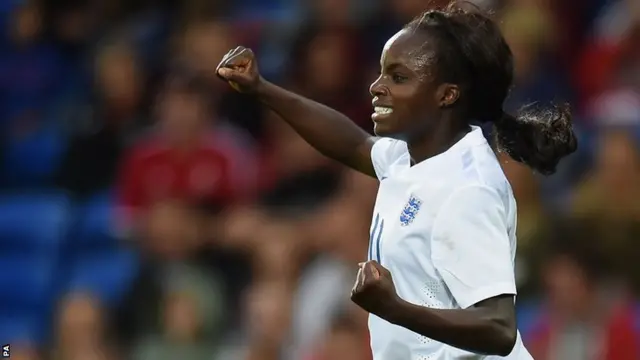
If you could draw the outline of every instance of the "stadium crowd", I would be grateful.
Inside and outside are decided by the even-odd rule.
[[[358,262],[365,259],[376,180],[348,171],[319,155],[284,123],[249,96],[235,93],[214,75],[216,66],[227,51],[239,44],[255,49],[263,73],[271,80],[344,112],[366,129],[371,131],[369,83],[376,77],[381,46],[401,25],[430,6],[439,6],[448,1],[404,0],[1,0],[0,9],[0,342],[12,344],[12,359],[97,360],[201,360],[370,360],[365,314],[348,301]],[[499,154],[518,201],[519,252],[517,265],[519,326],[529,349],[538,360],[640,360],[640,306],[636,301],[640,285],[640,202],[640,1],[634,0],[475,0],[476,5],[494,10],[516,59],[516,83],[506,106],[511,112],[533,102],[570,101],[580,139],[579,149],[552,177],[543,178]]]

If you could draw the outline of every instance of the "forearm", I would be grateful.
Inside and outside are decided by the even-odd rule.
[[[394,324],[408,329],[419,334],[454,347],[480,354],[507,356],[510,353],[515,343],[516,332],[514,327],[505,320],[496,316],[494,311],[480,307],[476,307],[465,309],[433,309],[411,304],[402,300],[390,313],[386,320]]]
[[[262,103],[284,119],[307,142],[324,155],[362,172],[372,175],[375,175],[369,159],[369,151],[375,139],[359,127],[350,119],[338,111],[277,86],[263,79],[256,90],[256,94]]]

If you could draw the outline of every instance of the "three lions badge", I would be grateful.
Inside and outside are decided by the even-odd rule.
[[[401,226],[407,226],[413,222],[422,205],[422,200],[413,195],[412,195],[407,202],[404,207],[400,215],[400,220]]]

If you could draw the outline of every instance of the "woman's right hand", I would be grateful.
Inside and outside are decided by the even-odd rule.
[[[251,93],[255,91],[262,79],[259,73],[256,57],[251,49],[239,46],[227,53],[221,61],[216,70],[218,76],[229,83],[235,90],[245,93]]]

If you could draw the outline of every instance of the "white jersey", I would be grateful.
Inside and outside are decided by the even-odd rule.
[[[380,185],[375,205],[370,234],[369,259],[378,261],[391,272],[399,296],[407,302],[431,308],[448,309],[464,309],[486,299],[503,294],[516,294],[514,263],[516,248],[516,203],[510,186],[493,151],[484,137],[479,127],[474,127],[467,135],[445,152],[411,166],[406,142],[382,137],[373,146],[371,156]],[[477,355],[446,345],[390,323],[374,315],[369,315],[369,324],[373,360],[411,360],[498,359],[525,360],[533,359],[524,347],[519,332],[515,347],[508,357]]]

